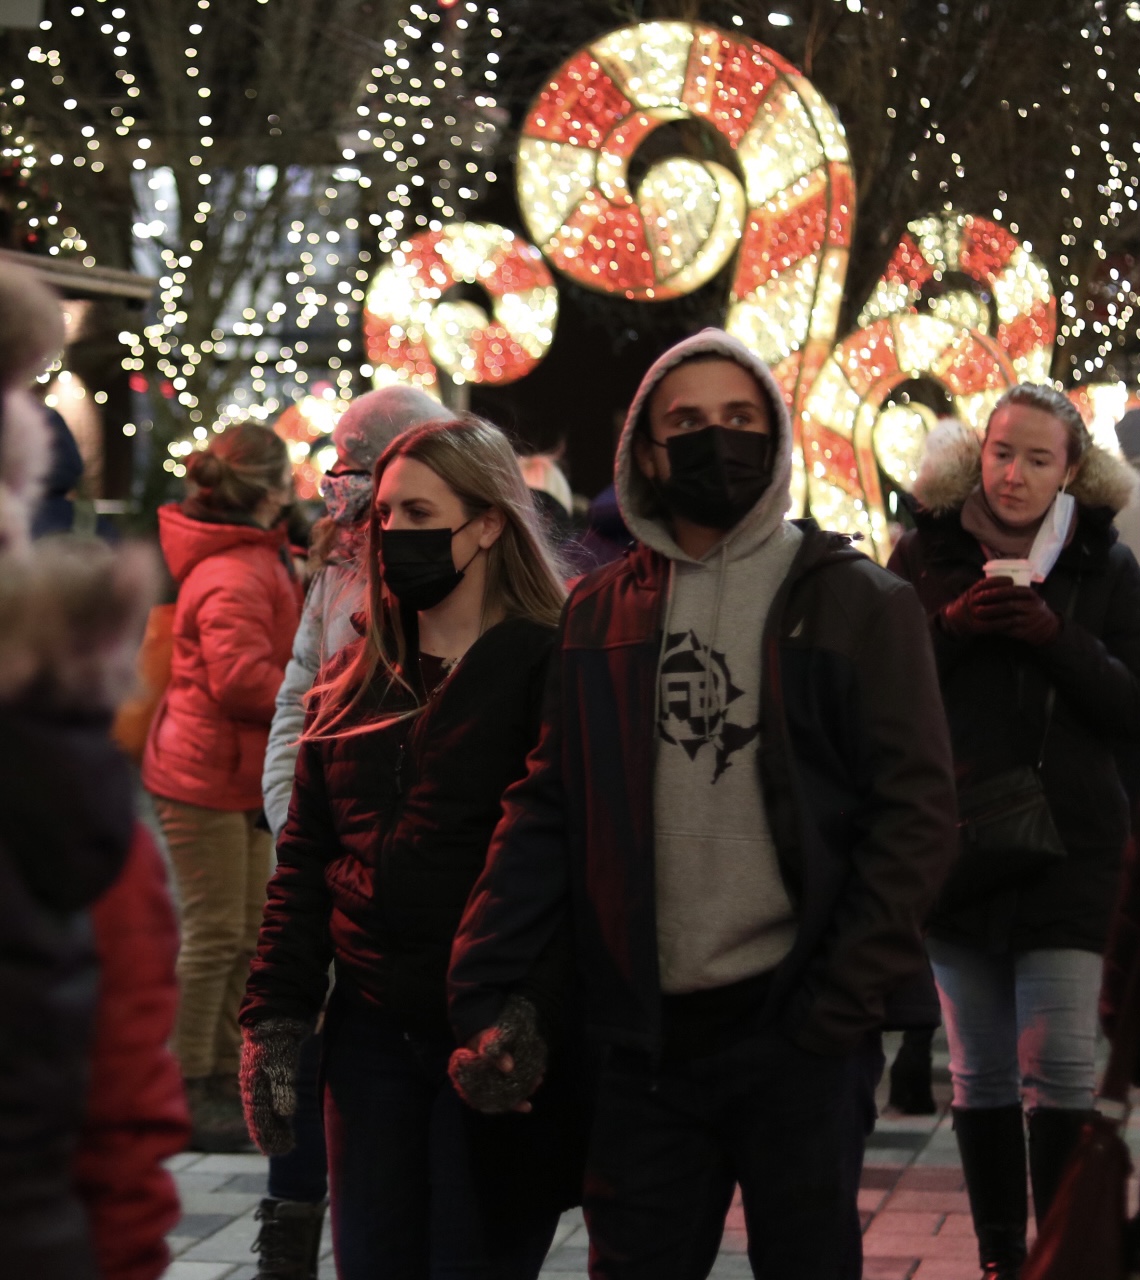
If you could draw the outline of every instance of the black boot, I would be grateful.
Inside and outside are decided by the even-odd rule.
[[[901,1046],[890,1069],[890,1087],[888,1105],[904,1115],[928,1115],[937,1111],[932,1092],[932,1058],[931,1047],[934,1033],[933,1029],[909,1029],[904,1031]]]
[[[262,1200],[255,1216],[262,1224],[251,1251],[258,1253],[258,1280],[317,1280],[321,1233],[327,1201],[313,1203],[267,1198]]]
[[[1028,1116],[1030,1174],[1033,1191],[1035,1216],[1039,1228],[1043,1223],[1063,1178],[1069,1159],[1076,1147],[1083,1127],[1092,1113],[1086,1110],[1037,1108],[1030,1111]]]
[[[1026,1183],[1026,1154],[1022,1115],[1020,1105],[985,1109],[953,1108],[953,1123],[965,1176],[984,1280],[1016,1280],[1026,1256],[1026,1229],[1028,1206]]]

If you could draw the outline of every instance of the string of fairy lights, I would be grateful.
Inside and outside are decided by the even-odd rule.
[[[129,153],[136,213],[133,231],[137,266],[159,280],[153,316],[138,332],[123,332],[123,367],[140,380],[157,374],[160,392],[174,401],[188,425],[188,437],[172,443],[166,469],[181,475],[184,455],[231,420],[252,415],[269,419],[291,401],[315,394],[339,403],[376,370],[360,357],[360,312],[377,268],[415,237],[463,220],[493,182],[506,119],[496,97],[501,68],[495,47],[504,34],[498,9],[472,0],[412,0],[383,43],[340,136],[340,159],[326,170],[285,177],[268,164],[235,173],[212,161],[219,140],[214,85],[202,49],[209,46],[210,23],[227,20],[219,0],[199,0],[186,24],[178,64],[197,112],[185,162],[193,173],[193,191],[181,190],[164,156],[167,143],[142,116],[139,49],[128,0],[83,0],[70,6],[70,18],[94,20],[118,93],[95,100],[74,91],[48,19],[27,56],[37,92],[49,85],[74,125],[67,149],[44,154],[17,124],[21,108],[34,113],[33,88],[20,76],[0,88],[0,159],[15,160],[28,175],[67,166],[103,173],[112,148]],[[1066,211],[1060,234],[1057,345],[1070,348],[1090,330],[1097,343],[1071,370],[1072,381],[1088,385],[1116,375],[1115,354],[1139,334],[1136,283],[1108,258],[1110,235],[1140,203],[1140,142],[1114,137],[1111,104],[1119,93],[1112,22],[1106,0],[1094,0],[1076,48],[1060,59],[1067,80],[1090,60],[1101,93],[1091,146],[1087,117],[1070,143],[1060,193]],[[219,218],[251,227],[282,181],[289,183],[279,233],[262,246],[259,280],[239,281],[208,337],[188,335],[188,298],[201,283],[204,257],[216,244]],[[945,215],[961,207],[967,167],[964,149],[939,122],[938,104],[922,96],[924,141],[946,149],[937,184]],[[78,209],[60,209],[42,218],[50,252],[72,254],[95,266]],[[1103,267],[1103,307],[1090,313],[1086,265],[1075,258],[1083,245]],[[1018,237],[1020,227],[1007,216],[1010,193],[998,189],[991,217]],[[1001,102],[1002,108],[1027,121],[1048,104]],[[860,0],[834,0],[868,22],[882,16]],[[220,368],[240,371],[220,405],[216,393]],[[909,156],[911,179],[921,181],[924,160],[915,149]],[[775,8],[766,16],[771,27],[789,26],[793,18]],[[1124,22],[1140,23],[1140,1],[1125,6]],[[1082,202],[1091,188],[1103,198],[1092,215]],[[679,253],[673,240],[660,239],[659,254]],[[270,114],[268,133],[281,135],[280,121]],[[1061,83],[1061,96],[1071,98],[1074,84]],[[904,91],[897,66],[889,73]]]
[[[373,123],[360,125],[358,140],[378,153],[390,169],[391,185],[384,195],[385,209],[370,216],[381,254],[395,248],[403,236],[422,230],[437,231],[483,193],[484,184],[497,180],[492,164],[500,115],[493,88],[497,80],[499,55],[492,50],[486,53],[486,66],[472,77],[463,77],[463,63],[478,6],[469,0],[461,9],[429,10],[415,2],[397,25],[401,34],[384,42],[384,62],[373,69],[373,80],[365,87],[370,99],[357,108],[358,116],[371,116]],[[481,14],[487,34],[496,42],[503,35],[497,10],[490,7]],[[412,214],[416,191],[427,197],[427,208]],[[464,81],[474,78],[473,88]]]
[[[230,421],[251,416],[269,420],[291,402],[314,394],[338,401],[374,372],[361,356],[359,312],[376,265],[406,234],[460,218],[495,178],[499,14],[470,0],[408,5],[352,110],[355,133],[340,129],[341,161],[327,170],[282,173],[266,164],[235,173],[210,162],[217,141],[213,103],[218,94],[201,51],[209,44],[208,24],[226,22],[225,8],[215,0],[198,0],[181,42],[179,67],[187,82],[184,100],[197,101],[196,129],[189,140],[166,142],[142,116],[138,45],[129,0],[85,0],[70,7],[69,18],[94,23],[102,44],[98,52],[121,91],[100,98],[71,87],[64,54],[52,38],[62,24],[45,18],[28,53],[29,72],[0,85],[0,150],[30,178],[67,164],[101,174],[111,147],[129,157],[134,201],[134,266],[159,281],[150,323],[119,335],[133,387],[166,396],[187,424],[187,436],[170,442],[164,468],[180,477],[186,454]],[[211,281],[203,276],[204,253],[221,254],[213,276],[224,270],[227,239],[258,226],[270,197],[280,198],[282,181],[287,184],[278,235],[259,241],[257,280],[239,278],[208,337],[188,334],[188,298]],[[6,113],[35,112],[35,92],[51,92],[72,125],[69,149],[43,153],[34,138],[9,121]],[[59,209],[44,219],[50,253],[79,254],[85,267],[97,265],[83,234],[81,211]],[[163,153],[166,145],[187,146],[194,187],[181,187]],[[270,137],[283,134],[276,115],[267,117]],[[140,425],[130,421],[122,429],[133,436]],[[223,379],[229,384],[220,403],[217,391]]]

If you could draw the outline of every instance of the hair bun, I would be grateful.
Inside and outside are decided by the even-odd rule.
[[[210,489],[215,487],[222,481],[226,468],[224,461],[208,450],[192,452],[187,460],[187,476],[199,489]]]

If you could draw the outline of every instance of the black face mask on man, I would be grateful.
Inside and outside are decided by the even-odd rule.
[[[707,528],[730,529],[757,503],[772,481],[772,437],[761,433],[714,425],[693,431],[676,434],[664,442],[653,441],[667,450],[671,476],[660,485],[661,495],[670,511]]]
[[[482,549],[478,549],[462,569],[455,569],[451,548],[453,537],[470,524],[469,520],[458,528],[387,530],[382,533],[380,556],[382,578],[388,589],[403,607],[418,613],[429,610],[442,602],[461,582],[467,569]]]

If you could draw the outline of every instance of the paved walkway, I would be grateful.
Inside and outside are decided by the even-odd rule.
[[[869,1141],[859,1200],[865,1223],[865,1280],[977,1280],[979,1273],[965,1190],[948,1113],[949,1091],[945,1047],[935,1046],[935,1094],[940,1112],[934,1117],[903,1117],[884,1111]],[[182,1194],[184,1217],[170,1239],[176,1258],[165,1280],[254,1280],[257,1270],[249,1250],[258,1230],[252,1214],[264,1191],[266,1161],[258,1155],[212,1156],[185,1154],[171,1161]],[[586,1280],[587,1239],[579,1210],[564,1215],[542,1275],[561,1280]],[[750,1276],[741,1208],[737,1201],[730,1212],[713,1280]],[[336,1280],[327,1225],[319,1280]],[[1134,1159],[1140,1164],[1140,1115],[1129,1133]],[[888,1058],[892,1057],[899,1037],[887,1036]],[[885,1081],[880,1102],[885,1105]]]

